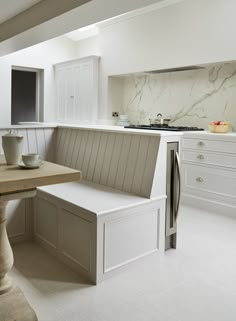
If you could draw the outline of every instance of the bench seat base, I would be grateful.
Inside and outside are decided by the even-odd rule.
[[[40,188],[34,201],[35,208],[34,231],[36,240],[53,254],[77,271],[84,275],[95,284],[117,273],[130,263],[160,249],[164,251],[164,235],[159,231],[164,231],[165,196],[155,200],[148,199],[123,192],[97,184],[84,181],[80,183],[68,183]]]

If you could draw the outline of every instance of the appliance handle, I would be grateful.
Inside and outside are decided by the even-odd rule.
[[[178,152],[176,150],[175,156],[176,160],[176,164],[178,180],[178,195],[176,209],[175,215],[175,219],[177,220],[179,211],[180,200],[181,188],[181,182],[180,165],[180,161]]]

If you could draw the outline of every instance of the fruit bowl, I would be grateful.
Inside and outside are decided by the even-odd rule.
[[[229,122],[219,121],[215,122],[211,122],[208,124],[208,128],[210,132],[215,133],[225,133],[229,132],[230,126]]]

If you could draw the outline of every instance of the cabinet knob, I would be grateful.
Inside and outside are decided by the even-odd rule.
[[[198,182],[203,182],[205,180],[201,177],[197,177],[196,180]]]
[[[200,154],[196,156],[198,157],[196,158],[200,159],[204,159],[205,158],[204,155]]]
[[[204,142],[200,141],[198,143],[199,146],[204,146],[205,145]]]
[[[72,95],[69,97],[72,99],[75,97]]]

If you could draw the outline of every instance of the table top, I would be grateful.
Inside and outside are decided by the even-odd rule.
[[[5,158],[2,156],[0,156],[0,195],[16,192],[19,192],[34,189],[39,186],[43,186],[73,181],[79,181],[81,175],[80,171],[76,170],[56,164],[44,161],[40,167],[36,169],[27,169],[21,168],[17,165],[6,165]]]

